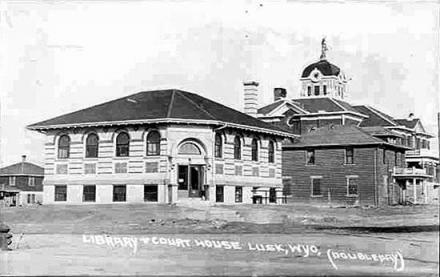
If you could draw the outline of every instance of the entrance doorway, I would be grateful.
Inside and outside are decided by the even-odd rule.
[[[178,165],[178,188],[179,192],[187,192],[187,197],[201,197],[201,190],[203,178],[203,167],[200,165]],[[184,194],[178,193],[183,196]]]

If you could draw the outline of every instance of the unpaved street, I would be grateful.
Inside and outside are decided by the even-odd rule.
[[[69,235],[38,234],[23,235],[21,241],[15,236],[13,247],[19,247],[13,251],[0,253],[0,275],[82,275],[86,274],[101,275],[131,275],[135,274],[184,275],[311,275],[323,274],[348,275],[356,274],[369,275],[406,275],[410,276],[433,275],[438,274],[438,232],[429,232],[406,234],[357,234],[320,232],[309,234],[243,234],[238,235],[224,234],[183,234],[105,235],[101,234]]]

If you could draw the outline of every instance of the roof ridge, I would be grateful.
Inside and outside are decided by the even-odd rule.
[[[170,118],[171,113],[173,104],[174,102],[174,98],[176,90],[174,89],[173,88],[170,100],[168,107],[167,114],[167,118]]]
[[[342,111],[350,111],[344,107],[344,106],[339,103],[334,99],[330,97],[327,98],[330,99],[332,101],[338,106],[344,110]]]
[[[366,108],[370,110],[377,115],[386,121],[390,123],[394,126],[396,126],[398,125],[394,122],[390,120],[381,114],[381,112],[372,107],[368,105],[365,105]]]
[[[200,110],[206,114],[213,119],[215,120],[218,119],[211,114],[205,109],[202,108],[193,100],[184,94],[183,95],[182,91],[175,91],[177,92],[186,99],[194,105]],[[184,93],[188,93],[190,92],[186,92]]]

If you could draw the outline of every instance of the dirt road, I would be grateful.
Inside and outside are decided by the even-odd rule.
[[[171,234],[119,235],[89,234],[83,235],[55,234],[38,234],[24,235],[19,243],[17,235],[12,247],[19,246],[15,251],[0,252],[0,275],[83,275],[87,274],[100,275],[236,275],[351,275],[355,274],[368,275],[405,275],[409,276],[438,275],[438,232],[426,232],[406,234],[354,234],[322,231],[317,233],[291,234]]]

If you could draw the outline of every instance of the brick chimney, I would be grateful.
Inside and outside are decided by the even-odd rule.
[[[287,94],[287,92],[285,88],[274,88],[274,102],[275,102],[281,99],[286,98]]]
[[[24,174],[24,164],[26,160],[26,155],[22,155],[21,171],[22,174]]]
[[[243,82],[244,88],[244,113],[248,114],[248,115],[256,117],[257,113],[258,105],[258,87],[259,83],[254,81]]]

